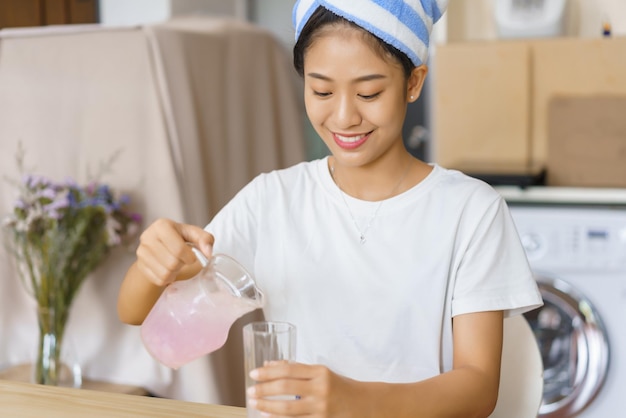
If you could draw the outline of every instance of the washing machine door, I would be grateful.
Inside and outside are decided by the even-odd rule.
[[[537,280],[545,306],[524,314],[536,336],[542,355],[544,366],[544,385],[543,398],[538,417],[551,418],[572,417],[584,410],[593,400],[603,385],[609,365],[609,345],[606,330],[597,311],[588,299],[566,281],[544,275],[537,275]]]

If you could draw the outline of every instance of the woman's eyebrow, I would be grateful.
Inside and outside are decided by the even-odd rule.
[[[376,80],[386,78],[386,76],[381,74],[371,74],[367,75],[361,76],[351,81],[354,83],[358,83],[360,82]],[[333,79],[329,77],[318,73],[312,72],[307,74],[307,76],[313,78],[325,81],[333,81]]]

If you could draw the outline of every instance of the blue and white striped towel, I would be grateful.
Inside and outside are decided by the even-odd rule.
[[[426,62],[431,32],[434,23],[438,21],[446,9],[448,0],[298,0],[294,6],[292,16],[296,41],[308,20],[317,8],[321,6],[342,17],[355,23],[384,41],[406,54],[417,67]]]

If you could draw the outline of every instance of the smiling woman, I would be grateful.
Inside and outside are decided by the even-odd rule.
[[[333,155],[332,162],[335,178],[342,176],[342,189],[352,196],[368,200],[380,200],[391,197],[389,192],[408,166],[413,166],[410,173],[415,177],[424,177],[431,170],[427,165],[411,158],[404,149],[402,138],[402,129],[407,103],[418,97],[427,72],[426,66],[420,65],[406,74],[399,59],[385,51],[375,47],[379,42],[372,36],[350,25],[340,25],[336,22],[327,24],[317,33],[307,50],[303,69],[305,85],[305,103],[308,116],[313,126]],[[359,184],[348,174],[350,169],[362,169],[370,166],[382,168],[376,176],[378,181],[366,178]],[[402,192],[414,185],[409,181],[394,188],[397,193]],[[296,44],[297,51],[303,44]]]
[[[181,278],[193,256],[185,242],[191,242],[208,252],[230,254],[249,270],[268,299],[263,309],[266,320],[293,323],[297,328],[298,350],[296,362],[271,364],[250,372],[256,383],[248,394],[249,405],[272,416],[351,417],[488,417],[494,409],[498,395],[503,337],[503,318],[520,314],[543,303],[503,198],[488,185],[461,173],[416,159],[404,148],[402,131],[408,104],[418,99],[428,72],[426,63],[431,28],[445,10],[446,0],[299,0],[293,10],[295,32],[294,65],[304,80],[304,101],[310,122],[332,155],[260,175],[247,185],[203,228],[171,221],[152,224],[144,233],[135,264],[128,271],[120,292],[120,316],[130,322],[139,323],[165,286]]]

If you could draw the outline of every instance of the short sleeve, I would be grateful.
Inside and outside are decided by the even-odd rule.
[[[452,316],[482,311],[504,310],[507,317],[528,311],[542,305],[542,299],[508,208],[503,198],[498,198],[478,217],[479,221],[471,227],[466,247],[455,275],[452,303]]]
[[[237,193],[214,217],[204,229],[213,234],[215,239],[213,252],[226,254],[236,259],[250,272],[254,272],[254,262],[257,242],[258,220],[263,216],[259,198],[263,175],[259,175]]]

